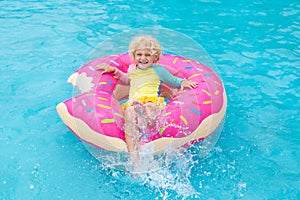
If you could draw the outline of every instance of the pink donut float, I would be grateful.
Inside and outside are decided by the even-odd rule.
[[[227,102],[227,97],[222,82],[215,72],[210,68],[194,60],[175,55],[168,54],[164,54],[161,58],[158,64],[163,66],[176,76],[197,82],[199,86],[195,89],[186,89],[182,91],[165,84],[162,88],[162,93],[165,97],[169,98],[169,102],[166,103],[164,116],[155,130],[148,130],[142,136],[142,146],[152,148],[154,153],[161,152],[170,145],[174,148],[187,147],[195,143],[205,139],[216,131],[222,123],[226,112]],[[117,68],[127,73],[128,67],[132,62],[128,54],[124,53],[122,54],[105,56],[91,61],[81,67],[69,77],[68,82],[72,84],[79,93],[71,98],[57,105],[57,111],[59,115],[68,128],[80,139],[85,142],[106,150],[118,152],[127,151],[124,134],[124,118],[121,107],[122,102],[128,95],[128,86],[122,84],[117,77],[112,74],[107,74],[101,75],[101,71],[95,70],[97,64],[106,63]]]

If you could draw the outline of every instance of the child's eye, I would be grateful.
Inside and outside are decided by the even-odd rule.
[[[152,55],[148,54],[145,54],[146,57],[150,57]]]
[[[142,54],[140,53],[135,54],[138,56],[142,56]]]

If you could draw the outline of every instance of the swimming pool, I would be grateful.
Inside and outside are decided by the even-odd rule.
[[[1,80],[0,117],[0,198],[5,199],[116,199],[291,199],[299,199],[299,166],[299,147],[300,67],[299,50],[300,28],[299,21],[300,3],[295,0],[289,0],[280,2],[273,0],[241,1],[205,0],[138,2],[130,0],[121,2],[117,1],[23,1],[0,1]],[[214,149],[205,160],[199,159],[191,153],[178,158],[167,169],[161,170],[140,179],[135,179],[124,172],[105,167],[88,152],[85,147],[62,123],[55,110],[56,104],[72,96],[72,89],[65,81],[69,75],[86,61],[87,57],[99,43],[124,31],[142,27],[163,27],[185,34],[203,46],[215,63],[225,85],[228,97],[228,107],[226,120],[222,134]]]

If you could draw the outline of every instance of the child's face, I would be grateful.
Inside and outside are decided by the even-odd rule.
[[[135,51],[134,56],[134,60],[138,67],[142,69],[144,69],[148,68],[153,65],[153,64],[155,60],[155,56],[151,55],[149,50],[145,49],[146,50],[139,50]]]

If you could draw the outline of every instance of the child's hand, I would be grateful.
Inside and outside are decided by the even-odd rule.
[[[114,73],[116,72],[116,68],[104,63],[102,63],[98,65],[94,68],[97,70],[105,70],[101,73],[103,74],[108,73]]]
[[[182,90],[187,87],[188,88],[192,89],[197,87],[198,85],[198,83],[196,82],[189,81],[185,79],[185,81],[184,79],[181,83],[181,90]]]

